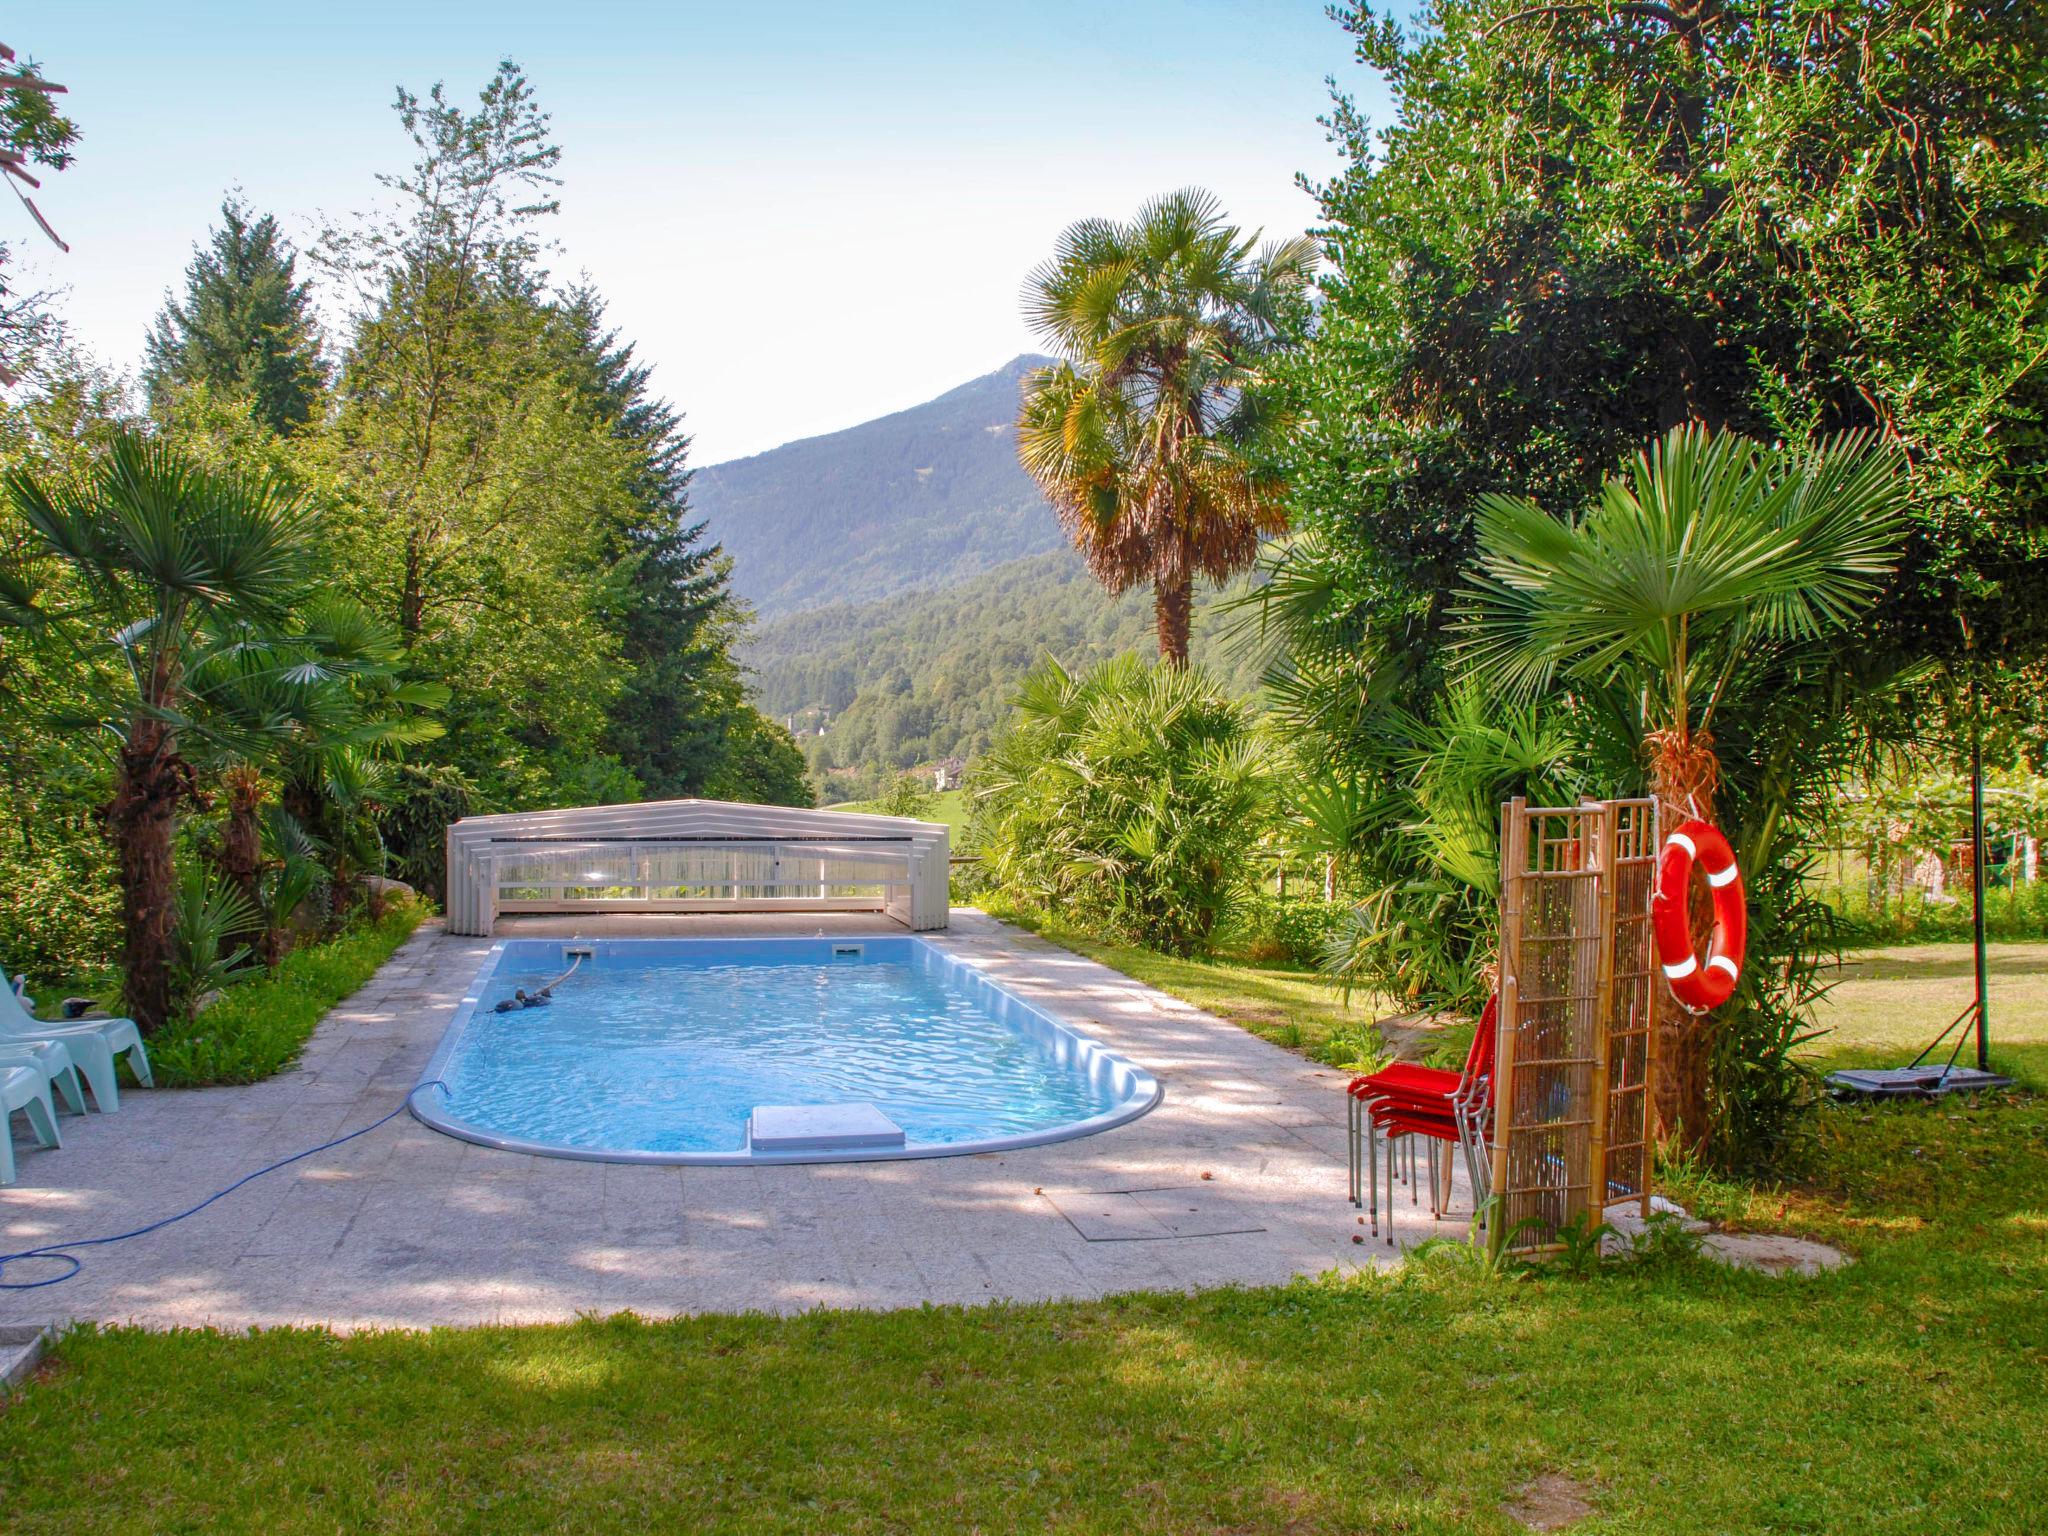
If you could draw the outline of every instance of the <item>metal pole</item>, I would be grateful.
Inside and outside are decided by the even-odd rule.
[[[1973,738],[1972,764],[1973,914],[1976,1001],[1977,1063],[1979,1071],[1989,1071],[1988,1052],[1988,1015],[1985,910],[1986,859],[1985,854],[1981,741]]]

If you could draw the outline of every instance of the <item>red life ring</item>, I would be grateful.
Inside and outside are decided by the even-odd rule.
[[[1660,861],[1651,914],[1657,956],[1671,989],[1681,1003],[1700,1012],[1727,1002],[1737,984],[1746,949],[1746,910],[1742,879],[1730,845],[1721,833],[1703,820],[1687,821],[1667,839]],[[1697,860],[1711,890],[1715,921],[1704,963],[1693,951],[1688,911],[1691,875]]]

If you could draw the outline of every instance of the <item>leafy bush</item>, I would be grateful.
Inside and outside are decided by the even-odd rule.
[[[1049,657],[1028,675],[1017,701],[1018,719],[980,768],[973,835],[995,879],[1072,920],[1177,955],[1203,949],[1246,892],[1252,852],[1267,826],[1273,786],[1268,754],[1246,707],[1224,696],[1202,671],[1118,657],[1077,678]]]
[[[1968,849],[1971,832],[1971,788],[1967,774],[1941,771],[1922,760],[1910,760],[1904,769],[1867,778],[1835,804],[1825,835],[1836,853],[1848,855],[1815,888],[1841,921],[1844,941],[1871,944],[1907,941],[1968,940],[1973,928]],[[2048,827],[2048,777],[2015,768],[1986,765],[1986,927],[1991,938],[2004,940],[2048,938],[2048,882],[2024,880],[2023,838]],[[1914,869],[1931,854],[1948,864],[1949,890],[1946,899],[1932,899],[1911,881]]]
[[[1361,742],[1353,784],[1373,783],[1375,792],[1339,794],[1312,778],[1293,806],[1297,839],[1304,851],[1342,851],[1364,891],[1345,921],[1332,930],[1322,958],[1326,968],[1348,987],[1363,987],[1415,1003],[1477,1013],[1491,988],[1490,966],[1498,946],[1499,806],[1518,793],[1545,804],[1572,804],[1588,776],[1570,765],[1584,759],[1584,748],[1559,722],[1565,711],[1507,703],[1466,683],[1444,692],[1428,720],[1391,710],[1368,744]]]
[[[380,920],[359,922],[332,940],[302,947],[285,956],[275,968],[239,984],[199,1015],[176,1018],[150,1039],[149,1050],[155,1077],[165,1087],[257,1082],[291,1065],[326,1012],[369,980],[428,913],[423,904],[408,902],[393,905]]]
[[[874,808],[879,814],[929,820],[936,815],[938,796],[927,784],[921,774],[905,771],[897,775]]]
[[[1318,895],[1280,897],[1265,891],[1244,896],[1234,914],[1229,935],[1233,948],[1254,961],[1282,960],[1304,966],[1320,965],[1333,939],[1347,927],[1351,909],[1344,901],[1327,901]]]
[[[113,965],[120,951],[120,902],[113,875],[111,850],[97,830],[61,824],[36,827],[31,837],[9,840],[0,881],[0,963],[9,975],[25,972],[33,976],[73,976]]]
[[[1843,941],[1848,944],[1875,945],[1904,942],[1969,941],[1973,933],[1973,905],[1968,888],[1957,891],[1951,900],[1937,903],[1915,889],[1880,906],[1862,888],[1838,887],[1821,891],[1838,918]],[[1986,882],[1986,932],[1991,941],[2048,939],[2048,878],[1997,885]]]
[[[1755,1176],[1781,1176],[1797,1172],[1812,1128],[1811,1111],[1819,1100],[1819,1075],[1797,1050],[1823,1032],[1812,1023],[1811,1003],[1827,988],[1820,978],[1823,966],[1840,952],[1832,912],[1805,890],[1806,865],[1789,854],[1746,873],[1745,886],[1752,929],[1764,938],[1745,970],[1732,1005],[1721,1010],[1709,1064],[1707,1106],[1713,1132],[1709,1160],[1714,1166]]]
[[[475,786],[453,765],[392,764],[377,826],[386,849],[388,872],[438,902],[445,900],[445,827],[470,813],[475,801]]]
[[[233,937],[256,926],[259,920],[255,906],[209,864],[192,858],[179,872],[174,901],[175,922],[170,975],[171,1017],[191,1017],[202,997],[232,981],[251,954],[248,945],[233,944]]]

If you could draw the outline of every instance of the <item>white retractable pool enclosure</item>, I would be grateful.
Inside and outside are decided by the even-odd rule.
[[[457,934],[488,936],[501,913],[881,911],[917,931],[947,926],[949,830],[945,825],[902,818],[692,799],[468,817],[449,826],[446,835],[448,929]]]

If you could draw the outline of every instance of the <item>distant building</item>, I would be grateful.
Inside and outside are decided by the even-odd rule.
[[[934,791],[941,793],[960,787],[964,776],[965,762],[957,757],[950,757],[931,765]]]

